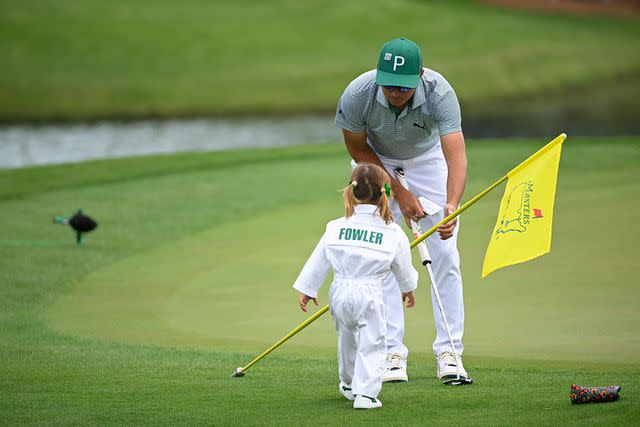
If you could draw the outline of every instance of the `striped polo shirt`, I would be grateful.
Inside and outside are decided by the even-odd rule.
[[[397,116],[390,108],[381,88],[375,83],[376,73],[375,69],[362,74],[350,83],[341,97],[337,107],[335,121],[338,127],[357,133],[366,131],[368,143],[377,153],[389,158],[403,160],[413,158],[428,151],[439,143],[441,136],[461,130],[461,116],[459,104],[454,90],[442,75],[425,67],[423,76],[408,106]]]

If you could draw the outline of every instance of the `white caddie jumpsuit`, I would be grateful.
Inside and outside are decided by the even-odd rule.
[[[386,340],[386,317],[383,296],[383,281],[391,272],[396,277],[400,293],[412,291],[417,287],[418,274],[412,265],[408,238],[396,223],[385,224],[374,205],[362,204],[355,207],[355,214],[349,218],[339,218],[328,223],[324,234],[303,268],[293,287],[302,293],[314,298],[325,280],[330,268],[334,274],[329,294],[330,310],[338,336],[339,380],[351,386],[354,395],[377,397],[382,387],[382,376],[386,368],[387,345]]]

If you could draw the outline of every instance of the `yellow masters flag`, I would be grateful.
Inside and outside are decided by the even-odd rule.
[[[553,211],[558,169],[562,145],[567,135],[562,134],[548,144],[507,174],[508,182],[502,199],[498,216],[484,260],[482,272],[483,278],[495,270],[510,265],[524,262],[549,252],[551,243]]]

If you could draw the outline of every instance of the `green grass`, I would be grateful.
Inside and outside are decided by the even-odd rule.
[[[407,343],[412,351],[409,363],[411,383],[384,386],[381,396],[385,406],[378,412],[354,412],[337,392],[336,337],[327,314],[249,371],[244,379],[229,378],[235,367],[243,365],[306,318],[296,307],[296,293],[289,288],[319,237],[326,221],[342,213],[339,193],[350,168],[342,144],[307,147],[136,158],[0,171],[0,424],[330,424],[385,422],[395,424],[531,424],[634,423],[640,414],[637,396],[640,392],[639,292],[635,284],[638,194],[640,178],[640,138],[583,139],[570,137],[565,144],[558,182],[552,253],[528,263],[503,269],[480,281],[481,260],[497,213],[501,187],[463,215],[460,240],[466,304],[465,364],[477,383],[465,388],[444,388],[435,378],[430,346],[434,325],[422,274],[417,307],[407,312]],[[469,178],[467,200],[545,143],[541,140],[469,141]],[[623,385],[622,400],[612,404],[570,406],[568,395],[572,383]],[[50,223],[50,218],[82,207],[101,224],[81,248],[75,245],[71,231]],[[320,302],[327,302],[325,286]]]
[[[635,90],[640,69],[640,30],[636,20],[595,17],[538,14],[480,5],[468,0],[450,1],[325,1],[297,2],[292,0],[223,2],[194,0],[180,1],[129,2],[0,0],[0,65],[4,73],[0,83],[0,120],[124,118],[314,111],[332,112],[346,84],[358,74],[374,67],[382,43],[390,38],[403,35],[417,41],[423,48],[425,65],[440,71],[451,81],[464,103],[478,106],[490,98],[530,96],[607,83],[622,75],[635,75]]]

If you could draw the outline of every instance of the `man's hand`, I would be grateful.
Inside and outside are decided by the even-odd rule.
[[[440,236],[441,240],[446,240],[453,236],[454,230],[458,222],[457,217],[444,224],[439,226],[437,230]],[[450,204],[446,204],[444,208],[444,216],[446,217],[455,211],[457,207]]]
[[[411,308],[414,307],[415,303],[414,292],[412,291],[410,292],[402,293],[402,301],[405,302],[405,300],[409,300],[407,302],[407,308]]]
[[[301,309],[304,313],[308,311],[306,306],[307,306],[308,301],[312,300],[315,304],[317,306],[318,306],[318,302],[317,298],[313,298],[305,294],[301,293],[299,299],[299,305]]]
[[[398,184],[393,186],[393,197],[396,201],[405,219],[407,226],[411,229],[410,220],[418,221],[420,219],[425,217],[426,215],[420,202],[413,194],[397,183]]]

